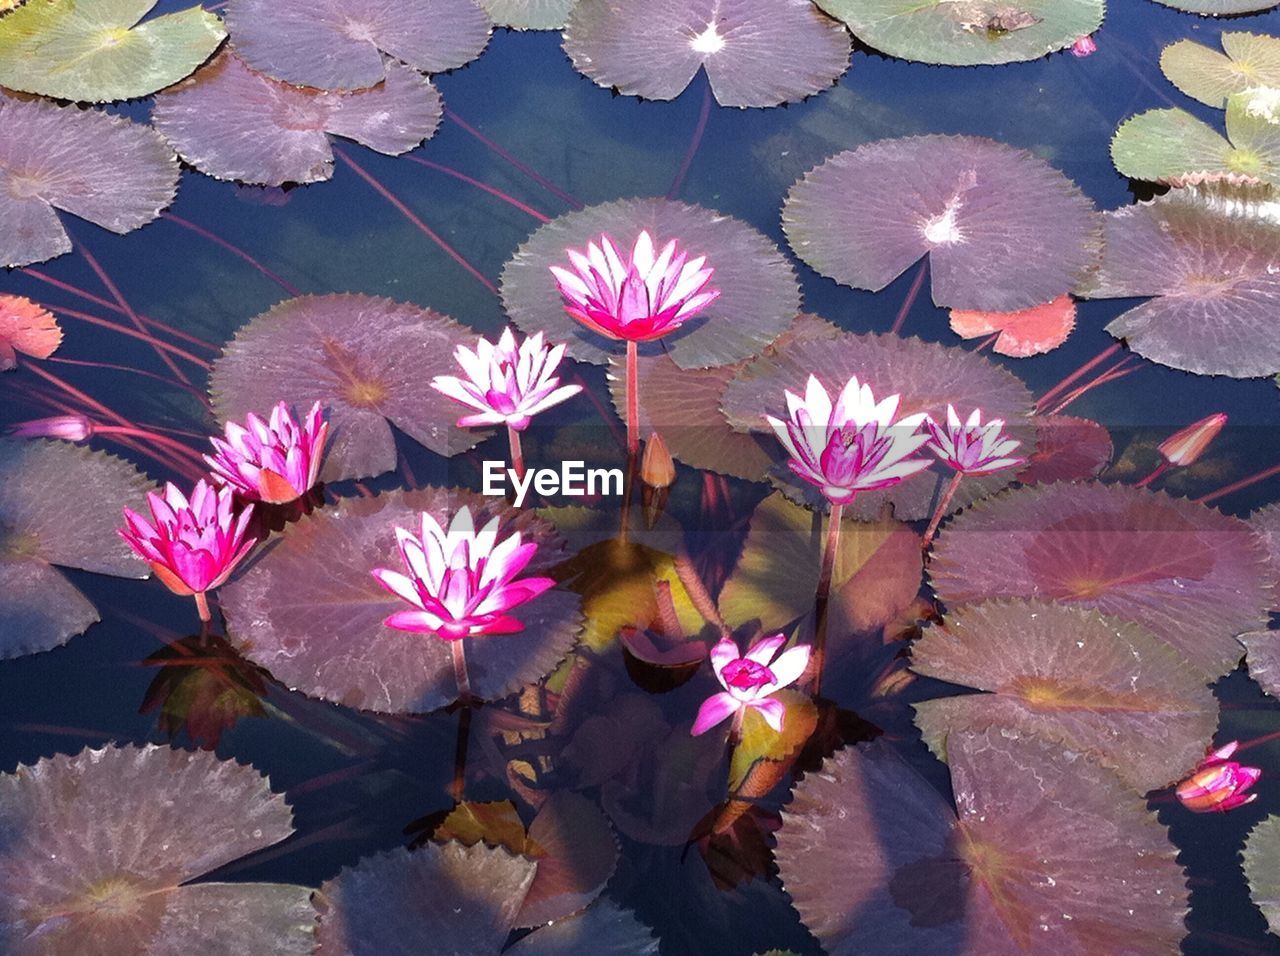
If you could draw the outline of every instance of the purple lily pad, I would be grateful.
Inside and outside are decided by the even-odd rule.
[[[1237,15],[1268,10],[1275,6],[1274,0],[1156,0],[1154,1],[1181,11],[1216,17]]]
[[[492,27],[487,14],[472,0],[231,0],[224,15],[235,52],[252,68],[287,83],[325,90],[357,90],[375,86],[388,76],[383,54],[427,74],[460,67],[478,56],[487,45]]]
[[[368,857],[324,883],[316,893],[317,924],[315,956],[382,956],[392,953],[498,954],[506,941],[516,915],[534,879],[536,864],[524,857],[479,843],[469,847],[452,842],[444,844],[430,843],[415,851],[400,849]]]
[[[1060,481],[1071,481],[1096,477],[1110,463],[1114,450],[1110,435],[1106,428],[1095,421],[1064,415],[1038,415],[1033,418],[1036,435],[1036,450],[1029,458],[1026,465],[1017,475],[1018,480],[1025,485],[1044,484]]]
[[[152,485],[133,465],[109,455],[72,444],[48,441],[0,442],[0,659],[48,650],[83,632],[100,618],[93,606],[53,565],[120,577],[145,578],[149,571],[116,532],[124,505],[136,506]]]
[[[528,839],[542,853],[536,856],[537,872],[514,922],[517,927],[534,927],[558,921],[584,910],[598,897],[616,870],[619,851],[618,844],[607,819],[596,803],[572,792],[562,791],[549,796],[528,828]]]
[[[774,243],[744,222],[712,210],[664,199],[634,199],[611,202],[568,213],[539,228],[505,266],[502,275],[502,299],[509,317],[527,334],[543,331],[551,341],[568,343],[568,351],[579,360],[600,364],[621,353],[621,345],[588,330],[566,314],[550,266],[567,262],[566,248],[580,249],[607,233],[628,250],[641,230],[648,230],[657,243],[677,238],[691,256],[705,255],[715,271],[710,284],[722,293],[703,313],[660,341],[640,344],[642,356],[666,352],[680,369],[713,367],[739,362],[759,352],[788,327],[800,309],[800,291],[794,270]]]
[[[176,157],[161,136],[150,128],[104,112],[16,99],[0,91],[0,210],[0,267],[20,266],[51,259],[72,250],[71,242],[54,209],[60,210],[122,235],[156,219],[176,194],[179,172]]]
[[[292,834],[291,808],[254,769],[203,751],[190,752],[155,746],[127,746],[54,756],[0,777],[0,944],[7,953],[172,954],[198,952],[308,954],[312,946],[310,889],[302,886],[249,883],[187,883]]]
[[[253,71],[229,51],[180,84],[158,96],[152,118],[156,126],[184,160],[214,178],[271,186],[328,180],[333,172],[333,155],[327,133],[344,136],[391,156],[407,152],[435,134],[444,110],[439,93],[426,77],[397,63],[388,63],[386,79],[375,87],[352,93],[325,92],[290,86]]]
[[[1203,757],[1205,742],[1213,737],[1219,715],[1216,701],[1200,675],[1174,651],[1140,625],[1104,616],[1090,608],[1034,602],[991,602],[961,608],[948,616],[944,626],[930,626],[912,649],[912,669],[920,674],[989,692],[949,697],[915,703],[916,722],[932,752],[946,760],[946,740],[951,733],[999,728],[1035,735],[1087,753],[1114,770],[1140,793],[1167,786],[1195,767]]]
[[[1173,647],[1207,680],[1233,670],[1242,654],[1236,635],[1264,625],[1274,597],[1265,554],[1246,523],[1196,503],[1145,489],[1115,485],[1061,483],[1009,491],[974,507],[943,527],[929,571],[939,598],[951,607],[993,598],[1036,598],[1080,605],[1141,624]]]
[[[1176,189],[1154,200],[1108,212],[1105,218],[1105,247],[1101,266],[1079,293],[1090,298],[1150,298],[1109,323],[1106,331],[1125,340],[1133,351],[1160,364],[1200,374],[1221,374],[1236,377],[1266,376],[1280,370],[1280,342],[1273,304],[1280,291],[1280,227],[1266,217],[1267,192],[1255,188],[1222,185]]]
[[[1250,897],[1263,914],[1272,934],[1280,935],[1280,879],[1276,878],[1280,870],[1280,816],[1272,815],[1257,825],[1248,835],[1243,854],[1243,866],[1250,890]]]
[[[800,100],[832,85],[848,69],[852,44],[845,28],[806,0],[634,0],[625,4],[609,0],[579,0],[569,17],[564,33],[564,47],[575,67],[600,86],[651,99],[671,100],[685,90],[700,68],[705,69],[719,105],[735,107],[769,107]]]
[[[882,399],[893,393],[901,393],[900,415],[925,412],[943,421],[948,403],[964,414],[976,407],[983,409],[983,421],[999,417],[1007,422],[1009,434],[1023,442],[1020,455],[1034,450],[1034,430],[1031,424],[1032,396],[1019,378],[986,358],[963,349],[889,335],[847,333],[814,319],[807,329],[797,328],[786,347],[763,356],[746,366],[724,389],[722,409],[732,427],[773,439],[772,453],[779,464],[775,469],[775,482],[791,496],[813,506],[825,507],[820,499],[784,465],[785,451],[764,422],[766,413],[786,420],[785,390],[802,395],[809,375],[814,373],[833,395],[855,374]],[[929,470],[887,490],[860,494],[852,507],[857,518],[877,519],[885,502],[892,503],[897,519],[918,520],[931,515],[939,483],[949,477],[938,470]],[[1014,477],[1012,470],[962,480],[950,510],[961,508],[1006,486]]]
[[[659,944],[648,927],[639,921],[631,911],[622,909],[609,900],[601,899],[579,915],[556,921],[521,939],[507,951],[514,956],[656,956]]]
[[[214,410],[220,421],[241,420],[250,412],[262,414],[282,400],[303,410],[319,400],[327,413],[331,435],[320,479],[327,481],[374,476],[395,468],[397,455],[390,423],[437,454],[452,455],[469,450],[489,432],[456,428],[457,404],[430,387],[432,376],[454,371],[453,351],[459,343],[474,344],[474,333],[440,312],[357,293],[298,297],[281,302],[240,329],[216,362],[209,381]]]
[[[951,735],[947,744],[958,813],[892,750],[880,743],[843,750],[802,780],[784,814],[775,852],[783,883],[802,919],[831,955],[948,953],[957,956],[1022,956],[1027,953],[1175,953],[1185,932],[1187,885],[1163,826],[1117,775],[1082,754],[1033,737],[992,730]]]
[[[360,709],[396,713],[433,711],[456,700],[457,691],[449,642],[434,636],[385,628],[383,619],[402,605],[372,577],[371,568],[399,566],[394,528],[416,528],[424,510],[445,523],[462,506],[469,506],[478,527],[495,515],[503,516],[500,537],[518,529],[540,549],[524,574],[538,575],[565,558],[563,542],[549,523],[528,513],[516,512],[499,499],[485,498],[464,490],[435,488],[343,500],[338,506],[300,520],[243,575],[222,589],[221,598],[232,642],[246,656],[286,684],[309,695]],[[578,637],[581,624],[579,596],[559,589],[548,591],[512,613],[526,625],[523,632],[466,639],[465,652],[473,692],[482,699],[498,699],[545,676],[564,658]]]
[[[1280,631],[1270,630],[1260,630],[1240,635],[1240,641],[1245,646],[1249,674],[1268,695],[1280,698]]]
[[[1072,290],[1096,263],[1101,225],[1091,200],[1060,172],[1029,152],[979,137],[930,135],[877,141],[839,154],[806,174],[790,191],[783,212],[783,227],[794,252],[818,272],[849,286],[878,292],[922,257],[928,255],[934,303],[953,309],[1010,312],[1044,304]]]

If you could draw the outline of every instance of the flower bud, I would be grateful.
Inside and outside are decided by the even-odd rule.
[[[1077,39],[1070,49],[1074,57],[1087,57],[1097,51],[1097,45],[1092,36],[1093,35],[1086,35]]]
[[[1195,462],[1227,423],[1229,417],[1224,413],[1215,413],[1175,433],[1158,446],[1159,452],[1172,466],[1188,466]]]
[[[1229,759],[1239,747],[1238,741],[1233,741],[1214,751],[1210,752],[1193,773],[1177,785],[1176,794],[1182,804],[1194,812],[1223,812],[1249,803],[1256,799],[1257,793],[1246,794],[1263,773],[1259,768],[1248,767]]]
[[[8,430],[10,436],[17,438],[51,438],[74,442],[84,441],[92,435],[94,430],[92,422],[84,415],[63,415],[32,420],[11,425]]]
[[[673,459],[665,442],[655,431],[646,443],[641,464],[641,479],[648,487],[661,489],[669,487],[676,479],[676,471]]]

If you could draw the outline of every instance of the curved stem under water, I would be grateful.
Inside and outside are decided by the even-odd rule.
[[[950,504],[953,499],[964,476],[963,472],[956,471],[948,483],[931,518],[922,540],[922,550],[927,550]]]
[[[815,625],[813,650],[807,670],[807,685],[813,695],[820,694],[822,673],[825,661],[828,609],[831,588],[839,549],[840,535],[844,504],[831,503],[827,531],[815,601]]]

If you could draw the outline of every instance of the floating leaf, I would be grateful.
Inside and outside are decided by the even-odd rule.
[[[1110,463],[1114,448],[1107,428],[1094,421],[1066,415],[1038,415],[1033,418],[1036,437],[1036,449],[1016,478],[1024,485],[1044,484],[1060,481],[1072,481],[1096,477]]]
[[[442,101],[434,86],[420,74],[395,62],[388,65],[386,79],[374,88],[351,93],[334,93],[298,88],[271,79],[248,68],[236,55],[226,52],[181,85],[158,96],[152,120],[185,161],[215,178],[272,186],[328,180],[333,172],[333,155],[327,133],[345,136],[390,156],[406,152],[434,134],[442,117]]]
[[[285,683],[310,695],[357,708],[383,712],[428,712],[451,703],[458,697],[449,642],[435,636],[385,628],[382,620],[401,605],[372,578],[371,568],[399,566],[395,528],[417,528],[424,510],[445,525],[460,507],[469,506],[478,527],[494,516],[501,516],[500,538],[518,529],[540,549],[524,574],[537,575],[564,558],[563,542],[547,522],[528,513],[517,513],[499,499],[481,497],[465,490],[434,488],[344,500],[335,508],[313,514],[294,524],[246,573],[220,591],[231,640],[243,654]],[[526,626],[520,633],[466,639],[465,650],[472,691],[482,699],[498,699],[545,676],[563,659],[577,638],[580,627],[579,599],[571,593],[552,589],[512,613]]]
[[[600,86],[651,99],[670,100],[681,94],[701,68],[705,69],[717,101],[722,106],[769,107],[800,100],[832,85],[848,69],[851,45],[847,32],[805,0],[732,0],[643,0],[621,4],[610,0],[579,0],[569,17],[564,34],[564,48],[576,67]]]
[[[1144,489],[1115,485],[1058,483],[1010,491],[975,506],[943,527],[929,571],[939,598],[950,607],[1001,597],[1037,598],[1080,605],[1141,624],[1178,650],[1203,677],[1214,678],[1236,667],[1241,655],[1235,635],[1262,625],[1274,598],[1263,551],[1244,522],[1193,502]]]
[[[655,355],[665,351],[680,368],[701,368],[734,363],[752,356],[778,336],[795,318],[801,302],[795,272],[777,247],[762,234],[741,221],[712,210],[663,199],[632,199],[607,203],[568,213],[539,228],[503,268],[502,297],[509,316],[527,334],[544,330],[550,340],[567,342],[569,350],[577,359],[599,364],[620,353],[620,344],[588,330],[565,313],[550,266],[567,262],[566,248],[581,249],[607,233],[628,250],[641,230],[648,230],[658,243],[676,238],[691,256],[705,255],[715,273],[710,283],[722,293],[704,312],[661,341],[641,344],[642,355]]]
[[[55,318],[48,310],[22,296],[0,294],[0,371],[12,370],[17,364],[16,353],[20,352],[39,359],[49,358],[62,342],[62,333]]]
[[[1274,0],[1156,0],[1156,2],[1181,11],[1201,14],[1207,16],[1230,16],[1267,10],[1275,6]]]
[[[138,506],[151,484],[129,462],[73,444],[49,441],[0,442],[0,659],[47,650],[62,644],[99,619],[92,605],[53,565],[121,577],[143,578],[148,570],[116,532],[124,505]]]
[[[1280,936],[1280,857],[1280,816],[1272,815],[1255,826],[1246,840],[1243,856],[1244,873],[1249,883],[1251,899],[1262,912],[1272,933]]]
[[[434,375],[454,371],[453,351],[458,344],[475,342],[472,332],[439,312],[368,295],[335,294],[298,297],[281,302],[240,329],[216,362],[209,381],[214,410],[221,421],[243,420],[250,411],[261,414],[282,400],[300,409],[319,401],[326,411],[332,434],[320,478],[325,481],[372,476],[394,469],[397,458],[391,423],[436,454],[451,455],[473,448],[488,433],[456,428],[457,404],[429,386]]]
[[[656,956],[659,944],[648,927],[639,921],[631,911],[622,909],[609,900],[601,899],[579,915],[556,921],[523,938],[506,951],[514,956]]]
[[[60,256],[73,246],[53,209],[61,210],[122,235],[153,221],[175,197],[179,172],[172,150],[153,129],[103,112],[17,99],[0,93],[0,209],[0,220],[6,225],[0,233],[0,267],[27,265]]]
[[[1186,38],[1163,48],[1160,59],[1161,68],[1167,78],[1184,93],[1210,106],[1223,109],[1229,95],[1260,87],[1280,87],[1280,38],[1244,32],[1223,31],[1220,36],[1223,53]]]
[[[1000,956],[1030,953],[1176,953],[1184,935],[1187,892],[1184,876],[1165,831],[1145,805],[1114,773],[1081,754],[1035,738],[994,731],[954,734],[947,743],[958,816],[929,784],[884,744],[841,750],[818,773],[805,776],[784,814],[776,855],[783,883],[803,921],[832,956],[874,952],[886,954],[950,953],[956,956]]]
[[[1274,697],[1280,697],[1280,631],[1268,630],[1261,630],[1242,634],[1239,641],[1245,646],[1249,673],[1254,680],[1268,694]]]
[[[931,750],[945,761],[948,734],[999,728],[1037,736],[1089,754],[1111,768],[1140,793],[1167,786],[1198,765],[1217,726],[1217,703],[1200,676],[1173,650],[1141,626],[1105,616],[1088,608],[1032,602],[974,604],[949,614],[945,626],[930,626],[912,648],[912,669],[927,676],[988,692],[916,702],[916,722]]]
[[[478,0],[480,5],[494,22],[495,26],[518,30],[559,30],[563,28],[577,0]]]
[[[786,707],[782,731],[773,730],[755,708],[745,708],[740,739],[732,753],[729,774],[729,788],[736,791],[754,765],[763,760],[782,762],[794,757],[810,738],[818,724],[818,708],[807,694],[791,688],[785,688],[770,695]]]
[[[488,42],[492,26],[486,14],[471,0],[246,0],[231,0],[225,12],[235,51],[250,67],[286,83],[326,90],[357,90],[375,86],[388,76],[383,54],[427,74],[460,67],[481,54]]]
[[[950,314],[950,328],[961,337],[967,339],[999,333],[992,347],[994,352],[1011,357],[1027,357],[1051,351],[1064,343],[1074,328],[1076,320],[1076,306],[1069,295],[1062,295],[1047,304],[1012,312],[984,312],[952,310]]]
[[[1280,226],[1266,218],[1267,194],[1250,189],[1220,185],[1177,189],[1150,202],[1128,206],[1106,214],[1104,256],[1099,270],[1089,278],[1081,294],[1091,298],[1150,297],[1148,301],[1122,314],[1107,326],[1107,332],[1126,341],[1135,352],[1160,364],[1201,374],[1222,374],[1237,377],[1268,376],[1280,370],[1280,346],[1274,304],[1280,293]]]
[[[1280,502],[1262,508],[1249,515],[1248,522],[1253,529],[1256,536],[1262,544],[1272,568],[1273,580],[1280,582]]]
[[[532,927],[557,922],[587,908],[601,893],[616,869],[619,851],[617,843],[608,821],[596,803],[572,792],[562,791],[549,796],[530,825],[527,838],[536,850],[537,872],[514,922],[518,927]]]
[[[1022,455],[1034,449],[1034,435],[1030,422],[1031,394],[1016,376],[987,359],[963,349],[889,335],[846,333],[815,322],[808,331],[797,331],[786,347],[749,364],[725,389],[722,408],[730,424],[740,430],[762,433],[765,440],[773,436],[764,419],[767,414],[786,420],[785,390],[802,395],[809,375],[814,373],[833,396],[854,374],[880,397],[901,393],[900,415],[925,412],[942,421],[949,403],[963,414],[979,406],[986,420],[999,417],[1009,423],[1008,432],[1023,442]],[[876,519],[886,501],[893,504],[895,517],[906,521],[930,516],[940,484],[950,476],[939,471],[927,471],[886,490],[859,494],[852,509],[854,516]],[[1011,470],[963,480],[951,508],[959,509],[1005,486],[1013,477]],[[784,465],[775,468],[775,479],[789,495],[820,507],[823,502]],[[772,443],[775,460],[781,462],[785,453],[776,437]]]
[[[10,89],[61,99],[86,102],[102,102],[145,97],[188,76],[216,50],[227,35],[219,18],[199,6],[140,22],[158,0],[94,0],[90,2],[46,2],[28,3],[0,21],[0,84]]]
[[[453,842],[441,845],[430,843],[415,851],[400,849],[367,857],[324,883],[316,893],[315,904],[318,913],[315,956],[361,956],[394,953],[498,954],[505,943],[518,910],[535,877],[536,864],[526,858],[480,844],[469,847]]]
[[[1095,32],[1103,21],[1105,0],[901,0],[818,0],[818,6],[845,22],[858,39],[883,53],[920,62],[951,65],[996,64],[1032,60],[1073,45],[1077,39]]]
[[[312,946],[310,888],[278,884],[189,882],[292,834],[292,812],[282,796],[272,793],[267,780],[252,768],[205,753],[152,746],[85,750],[75,756],[57,755],[0,778],[0,948],[13,953],[95,953],[103,956],[196,952],[310,954]]]
[[[454,839],[467,847],[483,842],[492,847],[504,847],[513,853],[531,855],[525,827],[514,804],[509,800],[483,802],[467,801],[459,803],[430,835],[436,843],[446,843]]]
[[[1100,223],[1090,200],[1060,172],[1028,152],[983,138],[937,135],[880,140],[839,154],[812,170],[792,187],[783,210],[783,227],[794,252],[819,273],[856,288],[880,291],[920,258],[928,253],[934,303],[953,309],[1006,312],[1039,306],[1069,292],[1096,262]]]

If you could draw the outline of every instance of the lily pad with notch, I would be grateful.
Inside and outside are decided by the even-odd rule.
[[[1220,36],[1221,52],[1186,38],[1165,47],[1161,54],[1160,65],[1166,77],[1186,95],[1215,108],[1225,108],[1229,95],[1256,88],[1280,88],[1280,38],[1239,31],[1223,31]]]

